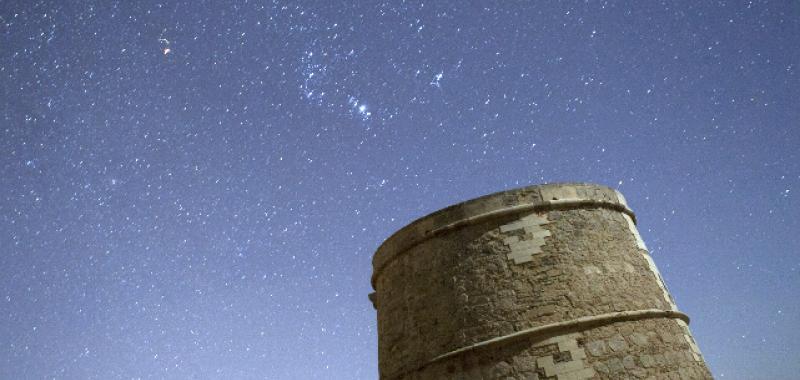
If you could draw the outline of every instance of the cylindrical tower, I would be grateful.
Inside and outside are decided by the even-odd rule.
[[[712,378],[688,328],[688,316],[678,311],[635,226],[635,217],[620,193],[608,187],[588,184],[549,184],[496,193],[448,207],[417,220],[395,233],[382,244],[373,258],[372,299],[378,314],[379,356],[380,378],[385,380],[426,379],[585,379],[662,378],[701,379]]]

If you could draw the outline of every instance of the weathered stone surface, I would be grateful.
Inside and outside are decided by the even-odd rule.
[[[621,335],[617,334],[610,339],[608,341],[608,345],[612,351],[616,352],[621,351],[625,349],[627,349],[627,344],[625,340]]]
[[[381,246],[373,259],[375,295],[371,298],[378,311],[380,378],[384,379],[528,379],[711,378],[687,326],[676,312],[677,308],[635,228],[635,218],[620,194],[611,188],[584,184],[564,184],[535,186],[494,194],[443,209],[416,221],[396,233]],[[523,335],[511,340],[508,336],[558,325],[548,335]],[[574,321],[595,321],[579,324]]]

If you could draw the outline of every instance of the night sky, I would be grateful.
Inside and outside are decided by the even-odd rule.
[[[715,377],[737,379],[791,379],[800,373],[800,85],[800,5],[793,1],[697,2],[400,2],[336,2],[196,1],[162,3],[147,1],[0,1],[0,379],[377,379],[376,316],[369,300],[372,253],[386,237],[412,220],[450,204],[513,187],[561,181],[595,182],[620,189],[639,218],[639,228],[680,309],[692,316],[692,330]]]

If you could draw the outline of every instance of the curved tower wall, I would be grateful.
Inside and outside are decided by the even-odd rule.
[[[370,295],[378,313],[380,379],[545,379],[668,378],[699,379],[712,378],[687,326],[688,317],[677,309],[636,228],[635,217],[620,193],[608,187],[586,184],[555,184],[528,187],[497,193],[454,205],[414,221],[387,239],[374,254],[372,284],[376,292]]]

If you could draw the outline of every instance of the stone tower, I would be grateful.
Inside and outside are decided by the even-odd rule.
[[[651,378],[656,379],[707,379],[712,377],[687,326],[689,318],[677,309],[635,226],[636,218],[620,193],[608,187],[586,184],[550,184],[505,191],[457,204],[416,220],[387,239],[374,255],[372,284],[376,292],[370,295],[378,315],[380,378],[384,380],[430,379],[542,379],[554,380]]]

